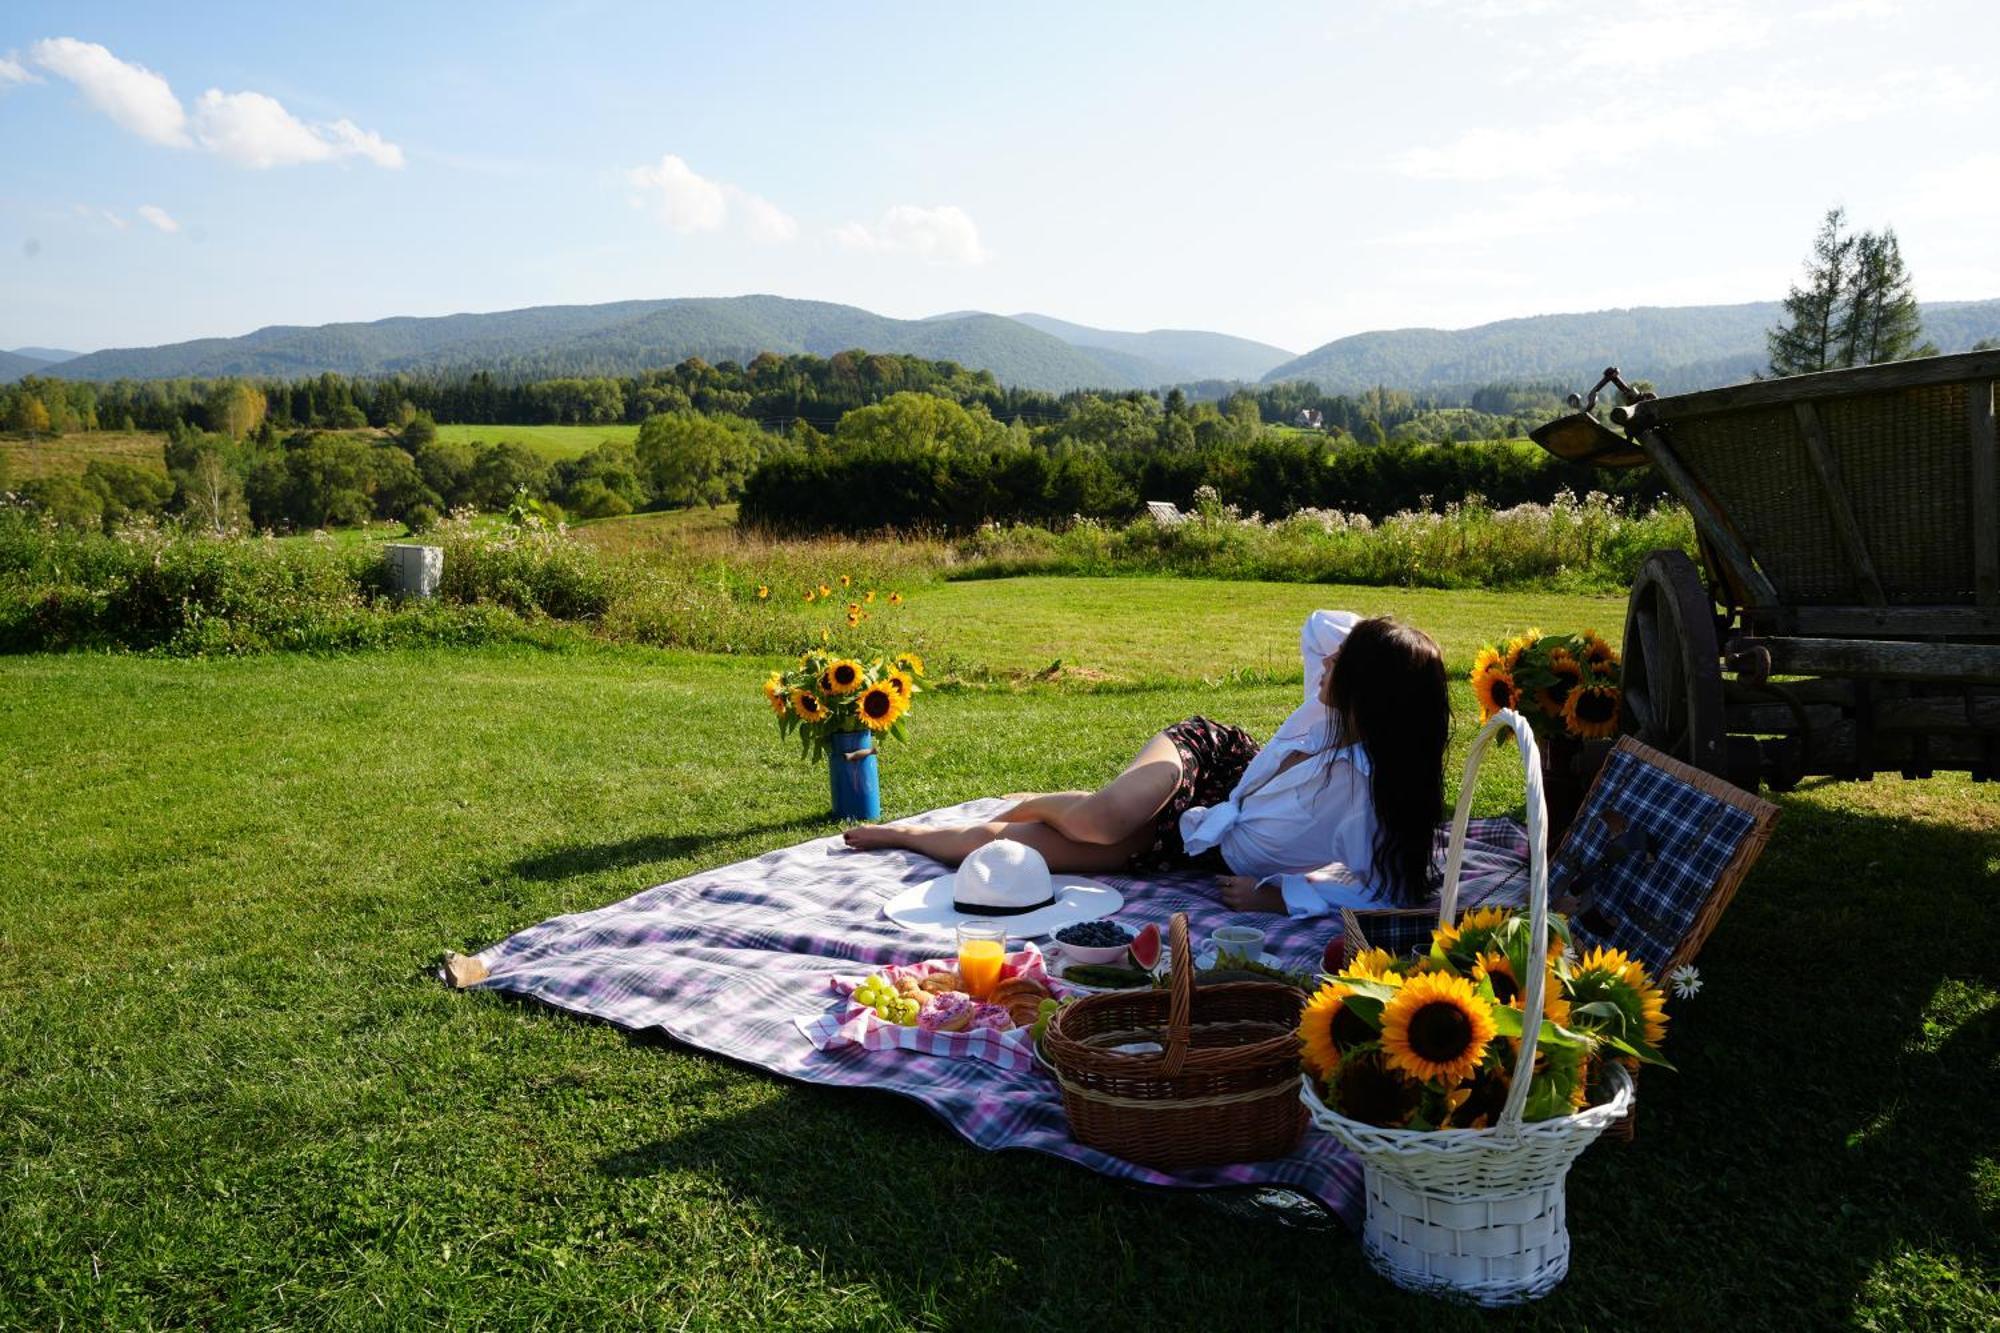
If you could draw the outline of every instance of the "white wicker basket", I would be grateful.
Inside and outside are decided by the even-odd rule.
[[[1507,729],[1515,736],[1526,771],[1532,949],[1525,986],[1524,1032],[1507,1101],[1493,1128],[1426,1131],[1387,1129],[1346,1118],[1325,1106],[1309,1078],[1302,1078],[1302,1095],[1317,1127],[1333,1135],[1364,1162],[1366,1201],[1363,1247],[1376,1270],[1403,1288],[1457,1296],[1486,1305],[1512,1305],[1548,1294],[1568,1271],[1569,1243],[1565,1220],[1565,1179],[1571,1163],[1605,1128],[1625,1115],[1634,1100],[1633,1084],[1621,1067],[1609,1068],[1609,1099],[1565,1118],[1523,1124],[1522,1118],[1545,1000],[1548,900],[1546,811],[1539,758],[1529,723],[1511,710],[1502,710],[1482,728],[1470,748],[1453,822],[1439,911],[1441,924],[1453,919],[1477,771],[1496,734]]]

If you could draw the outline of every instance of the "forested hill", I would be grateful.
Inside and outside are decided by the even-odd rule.
[[[294,376],[333,372],[353,375],[478,370],[521,380],[567,375],[620,375],[676,364],[688,357],[747,362],[760,352],[829,354],[848,349],[915,355],[989,371],[1004,384],[1044,390],[1150,388],[1180,376],[1153,376],[1112,352],[1098,353],[1006,317],[977,313],[917,321],[895,320],[849,306],[760,295],[730,298],[693,298],[531,308],[512,311],[307,327],[273,326],[236,338],[206,339],[151,348],[102,350],[61,364],[52,374],[90,380]]]
[[[1050,334],[1070,344],[1133,359],[1133,369],[1153,385],[1214,379],[1255,382],[1276,366],[1294,358],[1292,353],[1279,347],[1229,335],[1198,330],[1167,329],[1138,332],[1099,329],[1033,313],[1019,313],[1012,319]]]
[[[43,373],[49,369],[56,359],[33,355],[33,349],[22,349],[18,351],[0,351],[0,383],[4,383],[26,375]]]
[[[1352,394],[1382,384],[1419,392],[1510,381],[1544,381],[1587,387],[1604,367],[1617,364],[1628,377],[1650,379],[1663,392],[1687,391],[1745,380],[1768,364],[1764,334],[1782,319],[1777,301],[1736,305],[1639,308],[1512,319],[1460,330],[1412,329],[1371,332],[1339,339],[1269,371],[1264,382],[1313,381],[1330,394]],[[1945,353],[1965,350],[1980,339],[2000,336],[2000,300],[1930,303],[1923,307],[1925,334]]]

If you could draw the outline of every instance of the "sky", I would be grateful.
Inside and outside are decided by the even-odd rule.
[[[1212,328],[1302,351],[1369,328],[1467,325],[1540,312],[1776,299],[1796,277],[1820,215],[1838,203],[1860,227],[1894,226],[1922,300],[2000,297],[1999,6],[1990,0],[1677,0],[1362,0],[1317,4],[613,4],[8,4],[0,7],[0,348],[136,346],[299,324],[643,298],[767,293],[848,303],[906,319],[952,310],[1035,311],[1105,328]]]

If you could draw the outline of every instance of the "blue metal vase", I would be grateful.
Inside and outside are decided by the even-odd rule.
[[[879,819],[881,811],[876,737],[870,731],[835,734],[831,736],[828,757],[832,806],[835,819],[845,821],[871,821]]]

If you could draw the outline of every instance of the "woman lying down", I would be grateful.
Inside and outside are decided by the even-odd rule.
[[[1350,613],[1319,611],[1308,617],[1300,636],[1306,683],[1304,701],[1263,747],[1243,729],[1197,716],[1171,725],[1152,738],[1118,777],[1098,790],[1031,795],[989,822],[951,827],[859,826],[844,835],[853,848],[907,847],[954,866],[972,850],[996,839],[1013,839],[1037,849],[1054,872],[1078,874],[1206,869],[1219,875],[1223,900],[1233,909],[1313,916],[1349,908],[1418,904],[1432,896],[1433,837],[1444,807],[1443,763],[1451,721],[1441,651],[1427,634],[1384,617],[1364,620]]]

